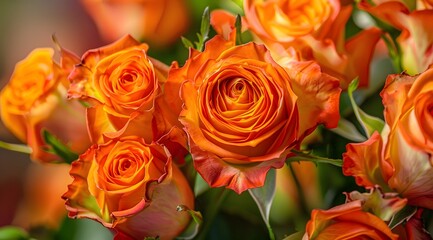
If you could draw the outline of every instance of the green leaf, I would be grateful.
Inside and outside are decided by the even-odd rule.
[[[196,174],[194,188],[194,193],[196,197],[200,195],[206,191],[210,188],[209,184],[202,178],[200,174]]]
[[[417,1],[409,0],[403,0],[406,5],[410,10],[412,12],[414,10],[416,10]]]
[[[381,38],[382,38],[387,47],[389,55],[396,72],[402,72],[403,70],[402,65],[402,61],[400,52],[399,47],[398,49],[395,39],[390,35],[392,34],[385,33],[387,34],[383,34]]]
[[[359,132],[353,123],[343,118],[340,118],[337,128],[331,129],[329,130],[335,133],[352,141],[358,142],[362,142],[366,140],[367,140],[367,138]]]
[[[243,43],[242,38],[242,19],[240,15],[238,14],[236,17],[235,27],[236,29],[236,44],[239,45]]]
[[[201,21],[201,25],[200,32],[203,37],[207,39],[209,33],[210,23],[210,16],[209,7],[206,7],[204,10]]]
[[[187,206],[183,205],[178,205],[177,207],[177,211],[185,211],[189,213],[192,218],[192,220],[188,226],[176,239],[193,239],[197,234],[203,221],[203,218],[200,212],[191,210]]]
[[[24,144],[17,144],[9,143],[1,141],[0,142],[0,148],[2,148],[8,150],[23,153],[30,154],[32,153],[32,149],[28,146]]]
[[[357,89],[358,85],[358,79],[354,79],[349,85],[348,89],[348,93],[353,110],[358,121],[362,127],[365,132],[365,133],[368,138],[376,131],[381,132],[385,124],[384,121],[379,118],[372,116],[371,116],[367,114],[358,107],[355,100],[354,101],[353,92]]]
[[[182,42],[185,47],[185,48],[189,49],[190,48],[194,48],[194,46],[192,42],[188,39],[182,36],[181,35],[181,40]]]
[[[92,105],[90,103],[83,100],[82,100],[77,101],[84,107],[86,108],[90,108]]]
[[[349,193],[346,193],[346,198],[351,201],[360,200],[362,201],[362,208],[364,212],[369,212],[387,222],[389,221],[399,212],[406,206],[407,200],[402,198],[399,198],[396,193],[385,193],[377,184],[374,188],[370,188],[368,193],[361,193],[357,191],[353,191]]]
[[[257,188],[253,188],[248,190],[251,196],[256,203],[263,219],[264,220],[269,232],[269,236],[271,240],[275,239],[275,237],[269,222],[269,215],[273,200],[275,195],[276,183],[276,170],[271,168],[267,174],[265,183],[263,187]]]
[[[194,43],[196,43],[196,49],[200,51],[202,51],[204,48],[204,44],[208,38],[209,36],[210,22],[210,18],[209,7],[206,7],[204,10],[202,17],[201,23],[200,32],[201,33],[197,34],[198,40],[199,41]]]
[[[406,205],[403,209],[398,212],[393,216],[388,225],[390,228],[391,229],[410,219],[417,211],[417,207],[409,205]]]
[[[306,233],[302,232],[298,232],[291,234],[291,235],[284,238],[283,240],[302,240],[303,236]]]
[[[232,2],[234,2],[239,8],[243,10],[243,0],[232,0]]]
[[[78,154],[75,153],[70,150],[70,148],[65,145],[58,139],[48,131],[44,129],[42,131],[42,135],[44,140],[50,147],[50,148],[46,150],[51,153],[55,154],[62,158],[66,163],[70,164],[75,160],[78,158]]]
[[[342,167],[343,161],[340,159],[332,159],[318,156],[314,155],[307,151],[302,151],[292,150],[292,151],[295,155],[288,158],[287,157],[286,163],[291,162],[307,161],[315,163],[316,165],[319,163],[324,163],[333,165],[338,167]]]
[[[0,240],[27,240],[31,239],[28,233],[21,228],[13,226],[6,226],[0,228]]]

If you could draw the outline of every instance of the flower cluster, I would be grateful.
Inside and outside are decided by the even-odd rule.
[[[27,149],[33,161],[43,165],[62,163],[68,166],[70,181],[61,197],[70,218],[87,218],[98,222],[112,233],[114,239],[188,239],[211,236],[215,218],[228,192],[234,200],[249,194],[257,206],[269,238],[312,239],[431,239],[427,224],[433,210],[433,66],[433,30],[429,23],[433,18],[432,1],[359,1],[321,0],[301,1],[279,0],[254,0],[234,1],[204,10],[196,43],[180,35],[196,31],[190,23],[193,19],[187,1],[176,0],[156,1],[112,1],[82,0],[83,5],[94,19],[101,33],[110,43],[87,51],[80,57],[55,42],[57,49],[37,48],[17,64],[8,84],[1,90],[0,111],[3,124],[29,148],[2,142],[1,146],[13,150]],[[371,70],[376,58],[387,58],[394,68],[385,79],[379,79]],[[189,52],[184,63],[179,55],[173,55],[171,65],[157,53],[162,49],[174,46]],[[374,117],[361,110],[375,97],[380,98],[383,116]],[[247,211],[244,200],[237,200],[240,208],[230,210],[241,215]],[[357,24],[356,17],[370,20],[370,26]],[[58,61],[53,56],[56,51],[60,57]]]

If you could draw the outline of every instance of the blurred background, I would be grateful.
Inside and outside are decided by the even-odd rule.
[[[71,0],[54,1],[50,0],[1,0],[0,5],[0,87],[4,86],[12,74],[15,64],[26,57],[33,49],[41,47],[54,47],[51,36],[54,34],[62,46],[80,55],[88,49],[100,46],[103,42],[100,37],[93,22],[84,10],[79,1]],[[32,163],[27,155],[0,149],[0,227],[19,221],[24,225],[28,224],[25,216],[18,217],[16,214],[19,210],[25,195],[31,194],[25,187],[30,174],[40,180],[41,184],[48,171],[57,172],[57,166],[49,168]],[[0,139],[7,142],[20,143],[1,123],[0,128]],[[55,201],[62,201],[58,195],[58,199],[40,199],[48,205],[56,205]],[[51,179],[51,181],[46,184],[54,184]],[[37,210],[23,210],[28,212]]]

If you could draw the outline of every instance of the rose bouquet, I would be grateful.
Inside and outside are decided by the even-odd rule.
[[[0,142],[0,147],[28,154],[30,159],[42,169],[28,176],[28,190],[12,221],[0,228],[0,239],[81,239],[75,235],[87,227],[96,230],[80,238],[106,239],[433,239],[433,175],[432,102],[433,87],[432,30],[429,24],[433,11],[431,1],[350,1],[328,0],[297,1],[281,0],[207,1],[201,2],[174,0],[108,1],[82,0],[82,6],[93,20],[105,43],[77,55],[53,35],[53,48],[36,48],[18,63],[0,94],[0,116],[5,126],[21,143]]]

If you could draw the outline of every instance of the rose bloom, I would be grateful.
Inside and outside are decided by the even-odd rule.
[[[74,151],[80,153],[86,150],[90,144],[86,128],[85,117],[85,109],[78,101],[68,101],[66,97],[68,84],[67,79],[67,75],[72,67],[78,60],[75,56],[64,50],[61,53],[62,57],[60,65],[54,62],[52,58],[54,53],[53,49],[46,48],[33,50],[25,59],[17,63],[9,82],[2,90],[0,94],[0,112],[2,120],[5,125],[16,137],[30,146],[32,150],[31,157],[34,160],[44,162],[60,161],[61,160],[58,156],[45,151],[46,145],[41,135],[41,130],[46,129]]]
[[[138,39],[143,39],[157,46],[169,45],[179,39],[182,34],[186,31],[189,25],[189,15],[187,5],[184,0],[81,0],[81,2],[96,24],[100,33],[105,40],[110,41],[116,40],[126,34],[130,34]]]
[[[250,29],[262,39],[267,39],[276,42],[280,41],[285,42],[290,42],[300,37],[312,34],[314,36],[320,38],[330,30],[331,25],[336,18],[340,10],[340,2],[337,0],[324,0],[302,1],[278,0],[246,0],[244,3],[245,15],[248,21]]]
[[[96,49],[87,51],[83,56],[80,64],[76,65],[69,77],[71,84],[68,95],[73,98],[79,98],[88,102],[91,106],[87,111],[87,118],[90,135],[93,143],[102,143],[104,136],[116,137],[122,135],[138,135],[144,138],[148,144],[164,137],[172,142],[181,142],[185,145],[184,135],[180,129],[173,129],[174,125],[179,124],[177,118],[163,102],[159,100],[163,94],[162,90],[167,76],[168,66],[152,58],[148,57],[146,53],[148,46],[139,42],[128,35],[113,44]]]
[[[431,1],[425,1],[425,3],[430,2],[430,9],[417,10],[411,11],[404,3],[397,1],[387,1],[376,6],[372,6],[366,1],[362,1],[359,5],[360,9],[364,10],[381,20],[400,30],[401,32],[397,39],[398,48],[400,52],[402,70],[412,75],[420,73],[426,70],[433,61],[433,53],[432,49],[433,39],[433,27],[430,23],[433,19],[433,9],[431,9]]]
[[[182,232],[189,222],[191,216],[186,212],[178,212],[176,207],[182,204],[193,210],[194,205],[194,195],[181,171],[172,162],[172,158],[165,147],[155,144],[146,144],[144,139],[133,136],[129,136],[118,139],[112,139],[103,144],[93,146],[80,156],[78,160],[73,162],[70,173],[74,180],[68,187],[68,191],[63,196],[71,218],[89,218],[100,221],[105,227],[116,230],[118,239],[142,239],[146,237],[160,237],[160,239],[172,239]]]
[[[376,184],[380,185],[384,190],[395,192],[408,199],[409,204],[426,208],[433,209],[433,168],[432,163],[433,143],[432,132],[431,95],[433,91],[433,69],[431,68],[419,75],[411,76],[405,74],[388,76],[385,87],[381,93],[383,100],[386,125],[381,134],[375,133],[366,142],[347,145],[347,152],[343,154],[343,174],[354,176],[358,185],[367,187]]]
[[[234,40],[224,40],[221,36],[216,36],[207,42],[204,52],[192,50],[186,63],[181,69],[175,63],[170,71],[166,86],[166,96],[175,96],[180,93],[182,101],[176,101],[171,98],[167,100],[172,109],[177,109],[181,112],[179,119],[188,135],[190,151],[193,158],[194,166],[208,184],[213,187],[225,186],[239,193],[247,189],[262,186],[269,168],[281,168],[291,150],[321,122],[330,127],[336,127],[339,118],[338,109],[338,101],[340,90],[338,80],[321,73],[319,66],[312,64],[296,68],[289,74],[271,58],[269,51],[262,45],[250,43],[236,47]]]
[[[303,237],[303,240],[315,239],[326,240],[333,240],[337,239],[341,240],[356,239],[374,239],[378,240],[391,239],[398,239],[398,235],[392,233],[390,229],[386,223],[376,216],[362,210],[362,200],[358,200],[337,206],[327,210],[312,210],[311,217],[306,226],[306,232]]]
[[[368,86],[369,76],[369,66],[375,46],[380,37],[380,30],[373,28],[365,30],[346,41],[344,31],[347,21],[351,15],[352,5],[341,7],[339,0],[292,1],[288,0],[244,0],[245,18],[248,27],[258,39],[257,41],[263,41],[277,59],[288,55],[293,58],[303,61],[313,60],[317,61],[325,72],[332,75],[340,80],[342,88],[346,88],[355,77],[359,77],[360,86]],[[359,49],[359,45],[364,46]]]

